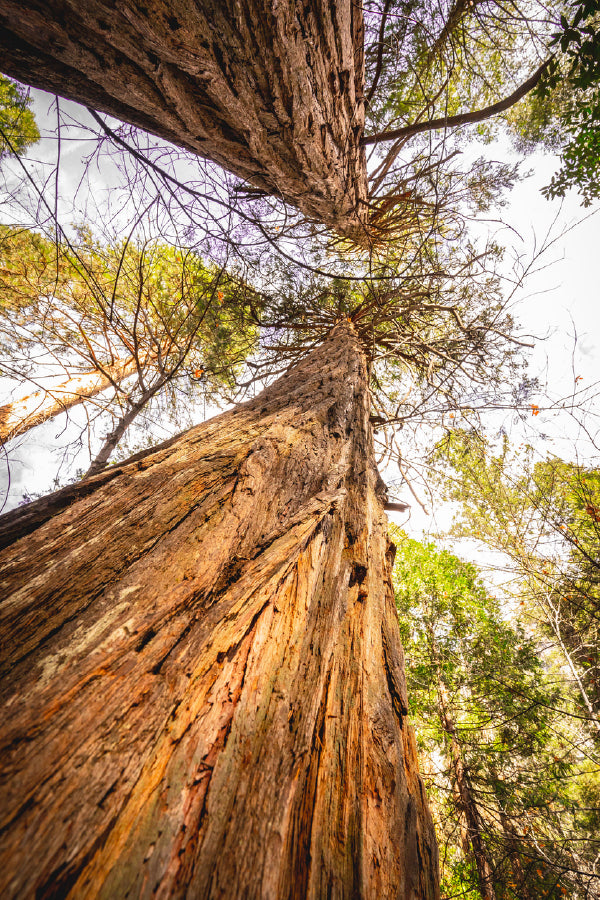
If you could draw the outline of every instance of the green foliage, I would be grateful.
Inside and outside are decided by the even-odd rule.
[[[514,451],[505,438],[496,452],[475,433],[457,430],[440,446],[439,459],[447,468],[444,484],[447,498],[460,503],[460,515],[454,530],[458,536],[476,536],[493,550],[506,555],[519,578],[520,604],[554,642],[557,651],[572,669],[578,685],[575,697],[580,715],[600,714],[600,560],[598,556],[600,533],[600,472],[553,457],[535,462],[531,448],[523,446]],[[597,740],[600,729],[592,728]]]
[[[569,188],[576,187],[582,196],[583,205],[588,206],[600,196],[600,5],[599,0],[577,0],[571,4],[570,20],[563,14],[560,18],[561,27],[551,42],[557,53],[537,89],[538,99],[551,109],[563,132],[563,147],[561,153],[561,167],[543,192],[549,197],[563,197]]]
[[[510,25],[507,11],[499,3],[492,16],[483,4],[460,1],[447,4],[434,4],[412,0],[394,0],[389,6],[383,38],[383,56],[378,85],[367,111],[373,130],[381,128],[384,122],[411,122],[446,115],[450,116],[489,105],[501,96],[509,79],[515,76],[515,59],[527,38],[524,8],[511,9]],[[380,44],[377,29],[381,22],[381,17],[373,14],[373,36],[366,46],[367,85],[374,80]],[[369,10],[371,4],[367,4],[367,27],[370,21]]]
[[[463,140],[475,136],[490,141],[504,120],[524,153],[540,144],[561,154],[561,167],[542,192],[548,197],[562,197],[571,186],[579,191],[586,207],[600,196],[600,0],[573,0],[542,5],[528,2],[490,4],[463,0],[437,4],[395,0],[385,4],[387,15],[382,32],[378,3],[367,4],[367,84],[377,81],[377,88],[370,100],[366,115],[370,130],[378,132],[404,125],[484,110],[507,97],[531,75],[533,60],[548,60],[548,65],[537,87],[514,106],[463,131]],[[492,184],[496,174],[490,170],[487,177]]]
[[[113,425],[94,465],[102,466],[135,417],[139,428],[147,428],[148,417],[159,418],[163,427],[179,429],[192,423],[189,413],[199,401],[215,403],[235,397],[247,357],[255,350],[258,334],[252,311],[260,308],[260,298],[240,279],[213,265],[206,265],[196,253],[156,241],[100,241],[85,227],[79,228],[73,241],[58,241],[31,231],[0,225],[0,365],[4,374],[20,382],[32,380],[38,391],[45,378],[58,375],[62,382],[82,372],[98,371],[112,378],[113,391],[86,400],[87,422],[101,411],[111,414]],[[149,433],[142,440],[154,443]],[[118,375],[126,365],[128,375]]]
[[[31,100],[27,89],[0,75],[0,158],[12,151],[21,154],[40,137],[33,113],[30,108]]]
[[[498,601],[485,590],[474,567],[446,551],[411,540],[396,529],[391,536],[399,543],[394,575],[401,633],[406,652],[408,691],[441,847],[443,896],[484,896],[475,864],[474,839],[479,837],[497,900],[596,896],[590,878],[584,875],[593,860],[594,823],[576,810],[586,792],[598,790],[595,768],[580,751],[561,715],[565,700],[534,639],[519,625],[507,619]],[[460,764],[464,769],[462,788],[466,793],[472,819],[466,817],[465,795],[459,792]],[[564,845],[568,835],[577,840],[570,846]],[[586,846],[593,856],[586,863]]]
[[[101,363],[137,355],[142,367],[159,365],[164,370],[213,383],[215,388],[234,388],[236,375],[256,340],[256,329],[248,319],[249,304],[257,299],[243,283],[213,266],[206,266],[196,254],[157,241],[141,244],[131,240],[107,244],[94,238],[87,228],[79,228],[75,242],[57,242],[35,232],[2,226],[0,230],[0,310],[3,316],[0,334],[9,355],[17,350],[37,352],[40,344],[66,363],[69,354],[80,358],[84,366],[93,367],[95,356]]]

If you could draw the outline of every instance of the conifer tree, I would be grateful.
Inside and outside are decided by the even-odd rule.
[[[598,790],[597,761],[579,734],[577,719],[568,719],[569,701],[557,684],[561,672],[548,656],[543,663],[539,644],[503,614],[499,604],[485,589],[474,566],[431,544],[424,545],[395,531],[398,547],[394,575],[403,644],[407,655],[407,674],[411,711],[414,717],[441,846],[443,893],[487,900],[525,900],[600,897],[600,886],[594,870],[596,825],[585,809]]]

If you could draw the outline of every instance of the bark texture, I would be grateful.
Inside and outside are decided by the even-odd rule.
[[[0,407],[0,443],[4,443],[51,419],[87,399],[93,398],[112,385],[120,382],[137,371],[136,359],[131,359],[107,367],[103,372],[96,369],[71,378],[50,390],[35,392],[25,397]]]
[[[219,164],[268,194],[282,197],[308,217],[363,245],[367,243],[366,221],[367,177],[364,151],[360,145],[364,124],[363,20],[360,4],[347,0],[163,0],[110,2],[106,0],[0,0],[0,42],[2,71],[20,80],[88,105],[173,142]]]
[[[372,457],[366,366],[353,325],[338,325],[323,345],[252,402],[216,418],[155,449],[0,519],[1,563],[2,700],[3,704],[0,875],[3,898],[157,898],[392,898],[433,900],[438,897],[436,843],[417,765],[413,732],[408,721],[403,661],[390,576],[393,549],[387,538],[381,484]]]

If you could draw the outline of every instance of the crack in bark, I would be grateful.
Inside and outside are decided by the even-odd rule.
[[[114,897],[189,896],[288,896],[317,900],[329,890],[338,896],[385,897],[423,883],[422,900],[436,900],[435,870],[408,874],[404,821],[412,797],[424,846],[435,849],[431,823],[424,805],[407,723],[400,730],[397,719],[405,707],[386,556],[385,515],[378,504],[376,475],[367,438],[366,368],[353,327],[347,323],[334,330],[329,340],[252,404],[195,430],[150,462],[147,477],[135,479],[127,469],[90,502],[84,499],[20,543],[53,582],[31,581],[43,620],[33,620],[24,642],[45,643],[5,678],[18,689],[18,701],[5,707],[7,779],[2,785],[2,809],[11,822],[0,840],[0,885],[17,885],[15,897],[48,890],[53,878],[71,896],[110,900]],[[232,489],[236,472],[253,449],[272,440],[277,451],[246,466],[248,491]],[[336,415],[353,420],[353,429],[340,422],[341,438],[332,439],[326,422],[333,394],[340,394]],[[42,634],[79,610],[79,618],[45,641]],[[125,501],[137,512],[126,529],[119,530]],[[215,588],[232,559],[241,568]],[[209,457],[215,459],[220,471],[211,477]],[[108,588],[91,602],[97,584]],[[139,556],[141,544],[153,549]]]

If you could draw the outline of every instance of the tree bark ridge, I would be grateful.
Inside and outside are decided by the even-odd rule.
[[[360,5],[348,0],[248,0],[242,4],[236,0],[148,0],[144,5],[127,0],[114,4],[104,0],[90,0],[84,4],[71,0],[0,0],[0,42],[3,71],[19,80],[85,104],[166,139],[220,165],[267,193],[291,203],[311,220],[324,224],[361,245],[368,245],[366,156],[360,145],[364,124],[363,82],[364,78],[363,18]]]
[[[344,322],[303,362],[256,399],[118,467],[109,482],[105,472],[86,481],[87,494],[67,493],[52,507],[42,505],[37,524],[26,508],[11,516],[16,536],[22,514],[27,531],[2,553],[0,632],[2,636],[3,774],[0,789],[0,882],[5,897],[373,898],[437,899],[437,849],[417,764],[407,704],[380,481],[372,457],[366,364],[353,326]]]

